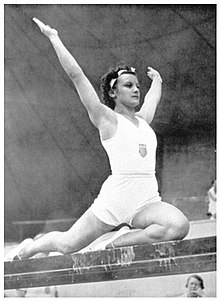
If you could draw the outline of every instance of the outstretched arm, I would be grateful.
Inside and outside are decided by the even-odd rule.
[[[93,123],[96,127],[100,129],[101,125],[110,117],[113,112],[107,107],[101,103],[93,87],[88,79],[74,58],[66,48],[60,39],[57,30],[53,29],[39,20],[33,17],[33,20],[38,26],[43,34],[48,37],[52,45],[63,68],[74,84],[76,88],[80,98],[83,104],[87,110],[90,118]]]
[[[160,75],[157,71],[150,67],[148,67],[148,72],[147,74],[152,81],[151,86],[144,99],[144,102],[140,110],[136,114],[146,120],[149,125],[152,121],[154,117],[156,110],[158,104],[160,100],[162,92],[162,80]]]

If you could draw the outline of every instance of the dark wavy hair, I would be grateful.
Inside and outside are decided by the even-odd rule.
[[[131,67],[130,67],[124,63],[120,63],[114,68],[110,68],[109,71],[104,74],[101,78],[101,83],[100,87],[101,91],[101,99],[104,104],[113,110],[114,110],[115,106],[115,102],[113,98],[109,95],[110,90],[116,86],[117,80],[116,81],[111,89],[110,85],[111,79],[118,78],[118,71],[122,70],[126,70],[130,71],[131,69]]]
[[[200,276],[195,274],[196,275],[192,275],[187,278],[186,287],[188,287],[189,282],[191,278],[194,278],[198,280],[200,285],[201,289],[204,289],[204,284],[203,280]]]

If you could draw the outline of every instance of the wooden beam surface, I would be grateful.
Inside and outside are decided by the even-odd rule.
[[[92,282],[127,279],[159,276],[210,271],[216,270],[216,236],[208,237],[187,240],[150,244],[98,251],[61,256],[55,256],[44,258],[31,259],[19,261],[5,262],[5,289],[34,287],[41,286]]]

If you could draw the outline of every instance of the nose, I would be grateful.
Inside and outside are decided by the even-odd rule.
[[[196,289],[197,285],[193,283],[192,285],[191,283],[191,287],[194,291]]]
[[[139,87],[138,86],[134,86],[134,92],[137,93],[139,92]]]

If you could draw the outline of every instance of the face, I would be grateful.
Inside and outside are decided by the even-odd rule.
[[[140,98],[139,83],[137,78],[136,75],[132,74],[123,74],[118,78],[116,87],[114,91],[116,106],[118,102],[119,103],[129,107],[135,107],[139,104]]]
[[[194,296],[194,291],[196,291],[200,288],[200,284],[199,280],[195,279],[197,278],[191,277],[188,284],[188,292],[190,296]]]

